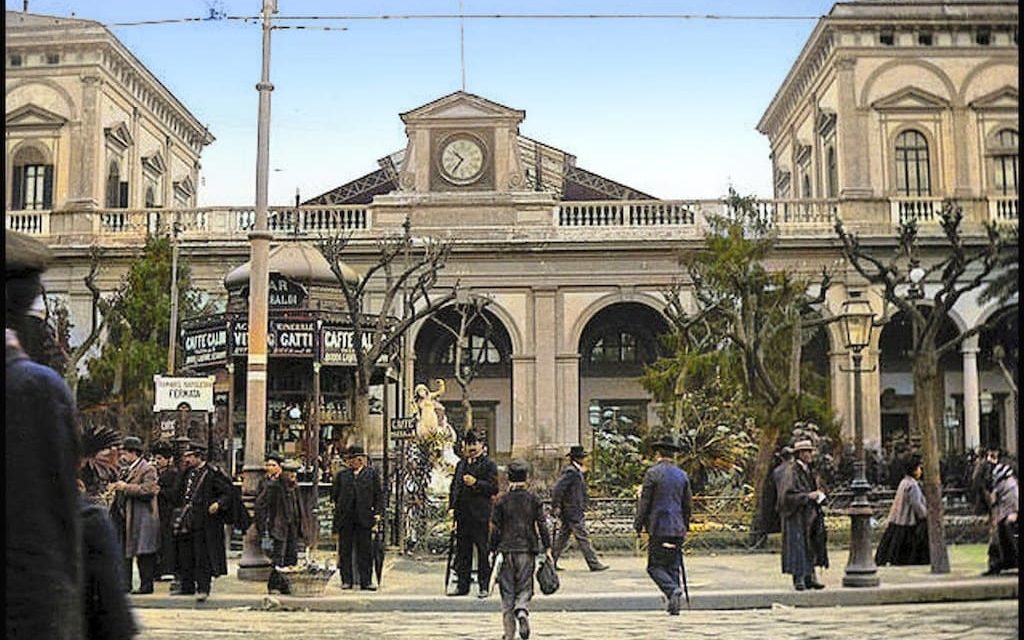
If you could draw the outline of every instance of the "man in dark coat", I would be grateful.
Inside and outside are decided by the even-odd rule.
[[[381,520],[384,508],[382,484],[376,469],[368,465],[365,450],[360,445],[349,446],[346,457],[348,466],[337,473],[332,486],[332,498],[335,504],[332,531],[339,536],[338,547],[342,589],[352,589],[354,579],[352,562],[353,548],[355,551],[361,590],[375,591],[376,587],[372,583],[372,528]]]
[[[491,521],[493,530],[490,545],[492,552],[500,552],[503,558],[497,579],[501,595],[504,633],[503,640],[513,640],[518,626],[520,638],[527,639],[530,635],[529,612],[528,606],[533,594],[533,574],[537,553],[543,553],[550,557],[551,538],[547,528],[541,500],[526,487],[529,469],[527,462],[516,460],[510,463],[508,469],[509,491],[498,499],[494,507]]]
[[[117,537],[109,517],[107,509],[86,499],[84,483],[80,486],[83,492],[80,501],[83,529],[83,593],[85,628],[84,638],[88,640],[127,640],[135,636],[136,626],[129,602],[123,588],[124,580],[121,569],[123,564]]]
[[[297,563],[297,546],[300,529],[300,513],[296,492],[285,486],[282,469],[283,456],[276,452],[267,453],[265,461],[266,476],[261,483],[255,505],[257,528],[261,537],[270,536],[272,543],[271,561],[273,567],[287,567]],[[268,591],[288,592],[287,584],[276,571],[272,570],[268,582]]]
[[[42,291],[39,275],[45,268],[50,254],[44,244],[8,229],[5,239],[6,368],[5,437],[5,481],[7,486],[5,504],[6,574],[6,638],[77,639],[83,637],[81,516],[76,476],[79,458],[74,399],[64,380],[52,369],[30,360],[19,341],[29,337],[16,335],[10,328],[25,318]]]
[[[174,547],[175,547],[172,529],[172,513],[176,505],[176,492],[179,473],[176,467],[173,448],[168,444],[161,444],[153,447],[154,461],[158,475],[159,492],[157,498],[160,527],[160,544],[157,556],[156,579],[163,579],[176,573],[176,568]]]
[[[647,572],[666,598],[669,615],[678,615],[683,594],[681,583],[682,571],[682,546],[689,527],[692,505],[692,491],[687,474],[674,463],[673,456],[678,450],[678,445],[667,437],[652,444],[656,457],[656,463],[647,470],[643,482],[641,496],[633,526],[639,535],[645,528],[649,534]]]
[[[561,521],[552,551],[552,555],[556,564],[568,543],[570,535],[574,535],[590,571],[602,571],[610,568],[599,560],[589,538],[584,511],[587,504],[587,486],[583,470],[583,461],[587,455],[582,446],[573,444],[567,455],[569,463],[563,470],[552,490],[552,498],[551,502],[555,517]]]
[[[470,587],[473,549],[476,549],[478,573],[479,597],[487,597],[490,574],[490,565],[488,555],[488,538],[493,496],[497,495],[497,465],[484,453],[484,444],[472,430],[464,435],[464,456],[456,466],[450,489],[449,510],[453,515],[456,532],[455,562],[457,578],[456,591],[450,595],[467,595]]]
[[[800,440],[792,446],[796,458],[783,475],[778,487],[782,525],[782,571],[792,575],[795,590],[820,589],[825,587],[816,579],[815,566],[828,566],[823,523],[823,514],[819,504],[825,497],[819,486],[811,465],[814,454],[814,445],[808,440]]]
[[[179,483],[179,497],[178,502],[188,515],[177,520],[184,525],[177,527],[175,531],[181,579],[180,595],[195,595],[197,601],[203,602],[209,597],[212,577],[227,574],[223,517],[217,514],[230,508],[233,495],[233,488],[228,477],[218,468],[206,462],[206,448],[202,443],[194,442],[185,451],[183,457],[187,470]]]
[[[123,554],[126,591],[131,591],[132,573],[132,558],[137,560],[141,584],[134,594],[152,594],[156,562],[156,554],[160,545],[159,515],[157,497],[159,490],[157,469],[142,457],[143,447],[141,440],[134,436],[126,436],[123,441],[121,454],[122,460],[126,465],[124,479],[113,483],[112,488],[116,491],[115,506],[123,516],[119,523],[118,534]]]

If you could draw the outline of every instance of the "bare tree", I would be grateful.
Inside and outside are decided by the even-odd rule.
[[[871,284],[880,285],[886,305],[881,322],[886,322],[891,306],[908,316],[912,324],[912,367],[915,423],[920,431],[924,466],[924,488],[928,506],[928,528],[931,573],[948,573],[950,569],[944,536],[938,429],[943,403],[938,360],[963,340],[980,332],[984,326],[974,327],[939,345],[939,330],[948,313],[963,295],[982,286],[995,268],[1003,240],[994,224],[986,224],[986,241],[979,246],[967,247],[961,234],[962,210],[953,200],[945,200],[940,216],[940,223],[945,242],[939,259],[928,265],[919,265],[916,251],[919,230],[915,219],[900,224],[897,252],[885,262],[870,249],[863,247],[856,236],[847,232],[839,220],[834,228],[842,243],[843,254],[856,271]],[[917,280],[936,285],[929,305],[919,305],[918,299],[924,295],[915,282],[912,288],[911,272],[916,268],[923,268],[923,277]]]
[[[461,405],[464,411],[464,430],[471,429],[473,424],[473,411],[470,399],[469,385],[479,373],[482,366],[486,363],[488,347],[494,330],[493,324],[485,310],[492,300],[478,295],[470,295],[466,301],[458,301],[450,307],[455,313],[451,315],[438,313],[431,316],[431,320],[450,334],[453,340],[452,376],[460,387],[461,393]],[[482,336],[482,344],[478,350],[473,351],[471,337]]]
[[[380,237],[376,239],[377,259],[361,277],[353,277],[351,270],[343,265],[342,258],[351,241],[351,234],[322,239],[317,245],[339,282],[346,304],[346,310],[353,333],[353,345],[356,363],[355,372],[354,422],[357,433],[366,442],[375,442],[380,435],[369,433],[369,383],[379,360],[391,356],[411,326],[455,299],[459,284],[438,291],[437,284],[439,273],[445,266],[451,250],[451,242],[429,238],[413,241],[407,220],[403,236]],[[370,310],[370,293],[374,286],[380,286],[380,303],[373,314]]]

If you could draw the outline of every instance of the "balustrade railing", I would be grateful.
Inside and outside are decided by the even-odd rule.
[[[993,196],[988,198],[989,221],[993,222],[999,225],[1008,224],[1012,224],[1016,225],[1018,221],[1018,209],[1019,195],[1008,195],[1006,196]]]
[[[891,213],[891,222],[894,227],[913,219],[922,224],[938,223],[942,209],[943,197],[908,197],[900,196],[890,199]]]
[[[49,226],[50,210],[31,210],[29,211],[9,211],[5,213],[5,229],[12,230],[31,235],[49,235]]]

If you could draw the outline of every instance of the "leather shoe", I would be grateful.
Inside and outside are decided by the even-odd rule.
[[[487,598],[489,595],[489,590],[485,588],[486,589],[481,589],[478,593],[478,598],[483,599]]]
[[[341,588],[343,590],[349,590],[353,589],[353,585],[348,583],[342,583]]]
[[[210,593],[206,592],[201,592],[201,591],[196,593],[196,597],[195,598],[197,602],[205,602],[208,598]]]
[[[668,599],[667,611],[669,615],[678,616],[680,612],[682,595],[682,591],[677,589],[672,594]]]
[[[802,591],[806,590],[806,586],[804,582],[802,581],[794,581],[794,587],[796,591]]]
[[[150,587],[146,589],[141,588],[130,591],[132,595],[146,595],[154,593],[154,587]]]
[[[465,590],[457,590],[446,594],[447,596],[452,597],[465,596],[469,594],[469,589]]]
[[[522,640],[527,640],[530,636],[530,632],[529,615],[524,611],[520,611],[517,615],[519,635]]]
[[[371,584],[368,585],[362,585],[361,584],[360,589],[364,591],[376,591],[377,587]]]
[[[815,580],[806,580],[806,586],[808,589],[819,590],[824,589],[825,585]]]
[[[991,576],[997,576],[1000,572],[998,569],[990,567],[984,572],[979,575],[984,577]]]
[[[606,570],[610,568],[608,565],[603,564],[599,564],[590,567],[590,571],[593,572],[598,572]]]

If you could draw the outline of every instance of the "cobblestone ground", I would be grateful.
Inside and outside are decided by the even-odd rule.
[[[678,618],[647,612],[604,613],[540,612],[531,616],[534,640],[587,640],[687,638],[771,639],[802,638],[810,639],[911,638],[915,640],[976,639],[992,640],[1018,638],[1019,625],[1017,600],[987,602],[838,608],[781,609],[742,611],[686,611]],[[139,638],[146,640],[237,638],[324,640],[350,636],[378,640],[480,640],[501,638],[500,614],[496,612],[486,614],[408,613],[371,614],[251,611],[247,610],[148,610],[135,610],[144,629]]]

